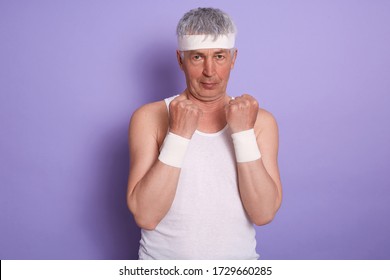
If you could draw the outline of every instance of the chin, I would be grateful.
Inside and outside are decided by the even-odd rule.
[[[225,96],[226,94],[225,92],[215,91],[217,92],[208,91],[207,92],[203,92],[199,94],[196,96],[195,97],[200,100],[207,101],[213,101]]]
[[[223,89],[219,87],[214,89],[208,89],[201,87],[194,88],[188,87],[187,88],[188,90],[191,95],[197,99],[202,100],[214,100],[226,95],[226,89]]]

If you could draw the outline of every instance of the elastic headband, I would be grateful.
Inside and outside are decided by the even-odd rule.
[[[184,51],[202,49],[209,49],[214,48],[229,49],[234,48],[235,42],[235,34],[233,33],[222,35],[218,35],[215,39],[213,35],[185,35],[178,38],[178,47],[179,51]]]

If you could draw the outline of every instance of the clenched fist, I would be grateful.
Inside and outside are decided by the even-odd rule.
[[[229,101],[229,103],[225,106],[225,110],[226,120],[231,129],[232,133],[234,133],[254,128],[254,124],[255,124],[258,112],[258,103],[256,99],[251,96],[247,94],[243,94],[243,95]]]
[[[198,126],[199,120],[202,114],[201,109],[190,100],[189,100],[185,94],[182,94],[172,100],[169,106],[169,130],[173,133],[186,138],[190,139]]]

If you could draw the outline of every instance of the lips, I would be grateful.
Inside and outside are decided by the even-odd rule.
[[[218,84],[219,83],[209,82],[201,82],[202,87],[206,89],[211,89],[215,88]]]

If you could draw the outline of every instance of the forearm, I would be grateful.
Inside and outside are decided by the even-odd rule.
[[[178,180],[179,179],[180,169],[165,164],[158,160],[154,164],[151,168],[145,175],[136,185],[132,192],[128,196],[128,204],[134,216],[137,223],[141,228],[148,229],[154,229],[157,225],[164,217],[169,210],[175,197]]]
[[[242,202],[249,217],[252,222],[257,225],[262,225],[270,222],[273,218],[281,203],[281,194],[278,189],[277,184],[268,173],[263,164],[262,159],[259,159],[254,161],[237,163],[239,189]]]
[[[166,119],[167,115],[165,102],[161,102],[142,107],[132,117],[129,132],[129,144],[131,156],[130,175],[129,174],[127,203],[137,223],[141,228],[148,229],[154,229],[165,216],[169,210],[174,200],[182,164],[186,153],[187,147],[193,134],[197,127],[201,113],[198,107],[188,100],[184,93],[170,102],[168,119]]]

